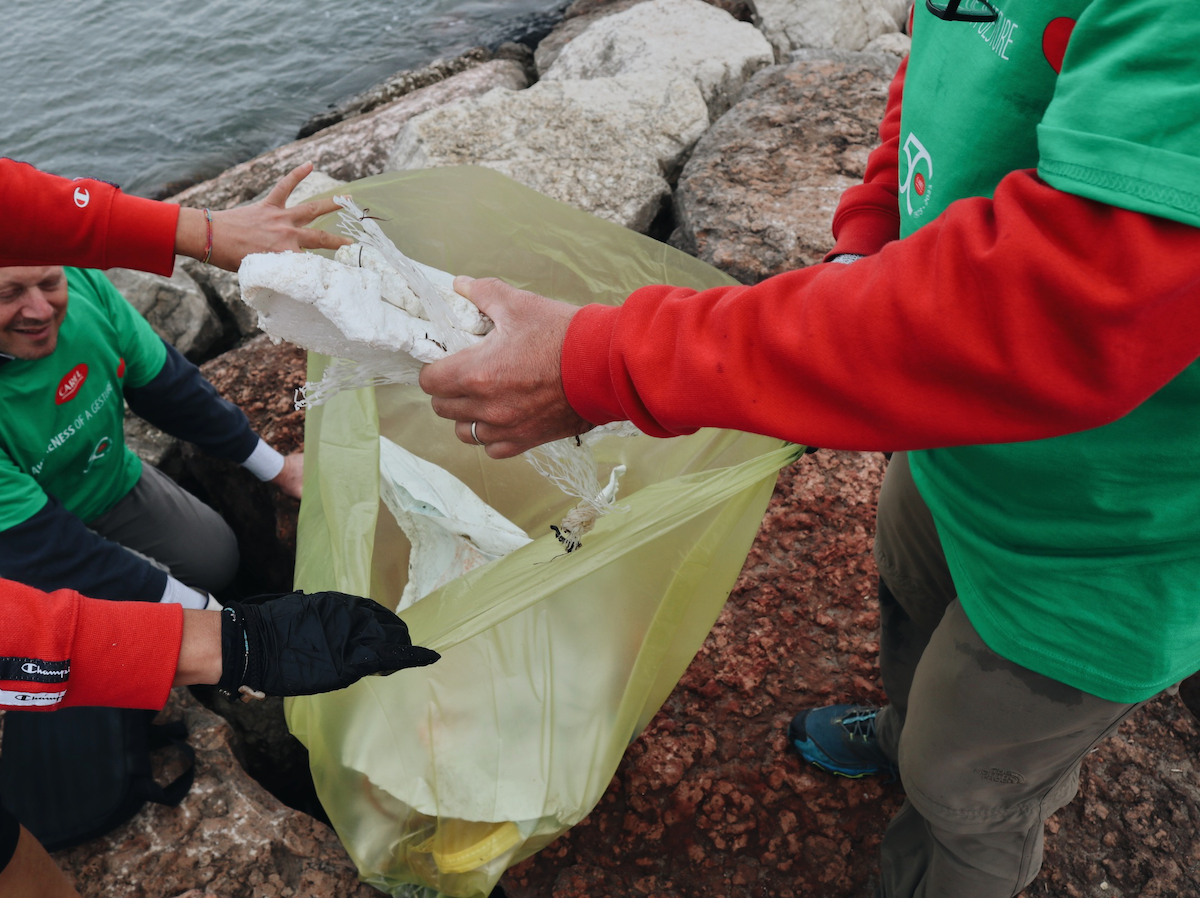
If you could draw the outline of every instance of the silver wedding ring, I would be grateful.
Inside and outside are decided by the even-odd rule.
[[[472,439],[477,445],[481,446],[485,445],[483,441],[479,439],[476,430],[478,422],[476,421],[471,423],[470,431]]]

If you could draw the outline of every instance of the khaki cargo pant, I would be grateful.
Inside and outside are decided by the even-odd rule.
[[[888,827],[882,845],[880,896],[889,898],[1012,898],[1034,879],[1042,863],[1045,820],[1077,794],[1080,760],[1139,706],[1109,702],[1030,671],[992,652],[981,640],[958,601],[930,513],[913,482],[904,452],[891,459],[880,495],[875,555],[881,575],[881,673],[890,704],[878,715],[877,732],[884,751],[897,760],[907,800]]]

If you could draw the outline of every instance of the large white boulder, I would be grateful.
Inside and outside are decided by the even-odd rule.
[[[907,23],[909,0],[778,0],[756,0],[761,30],[774,47],[780,60],[786,59],[790,51],[802,47],[830,48],[857,51],[882,34],[901,31]]]
[[[404,170],[475,163],[499,171],[542,193],[635,230],[645,231],[670,192],[668,180],[708,125],[708,109],[692,78],[627,76],[582,81],[542,81],[525,91],[494,90],[480,98],[463,100],[419,115],[404,126],[388,161],[388,169]]]
[[[564,47],[542,79],[548,81],[586,80],[617,76],[640,76],[654,81],[680,75],[695,81],[714,119],[728,109],[741,87],[760,69],[775,62],[771,45],[753,25],[735,20],[729,13],[700,0],[651,0],[594,22]]]

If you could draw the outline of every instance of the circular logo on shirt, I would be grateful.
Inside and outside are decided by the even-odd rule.
[[[90,192],[85,188],[80,187],[75,189],[73,197],[75,204],[80,208],[86,208],[90,201]]]
[[[1048,63],[1056,73],[1061,73],[1062,65],[1068,43],[1075,25],[1075,20],[1065,17],[1059,17],[1052,20],[1045,29],[1042,38],[1042,45],[1043,53]]]
[[[910,132],[902,148],[904,156],[903,163],[903,179],[899,186],[900,193],[904,198],[908,215],[913,218],[919,218],[924,214],[931,198],[931,190],[933,174],[933,161],[931,155],[916,135]]]
[[[107,436],[103,436],[97,443],[88,459],[87,465],[83,472],[85,474],[89,473],[94,463],[104,457],[110,451],[114,444],[113,440]]]
[[[62,405],[75,397],[87,378],[88,374],[88,367],[86,363],[80,363],[64,376],[57,388],[55,399],[56,405]]]

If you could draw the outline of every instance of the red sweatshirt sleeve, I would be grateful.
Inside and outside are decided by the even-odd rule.
[[[177,604],[108,601],[86,598],[69,589],[47,593],[12,581],[0,580],[0,707],[45,710],[84,705],[160,709],[167,700],[176,670],[182,637],[183,611]]]
[[[180,207],[125,194],[109,183],[90,179],[70,180],[41,172],[25,163],[0,158],[0,196],[3,200],[3,214],[0,218],[0,266],[60,264],[91,268],[127,267],[169,276],[173,270],[175,235]]]
[[[820,265],[779,275],[754,286],[695,291],[655,285],[634,292],[622,307],[587,306],[574,316],[563,346],[562,375],[569,403],[589,422],[630,419],[647,433],[666,437],[715,426],[768,434],[811,445],[868,450],[898,450],[1047,438],[1107,424],[1133,409],[1190,364],[1200,352],[1200,229],[1096,202],[1050,188],[1028,170],[1005,177],[992,198],[962,199],[917,232],[850,266]]]
[[[826,262],[835,255],[850,253],[867,256],[876,253],[887,243],[899,237],[900,221],[898,203],[898,159],[903,87],[908,61],[905,56],[890,86],[885,113],[880,126],[880,143],[869,156],[863,183],[849,188],[843,193],[833,219],[834,247],[826,257]]]

